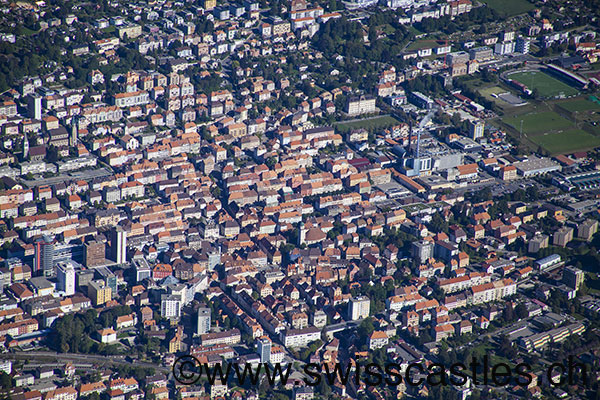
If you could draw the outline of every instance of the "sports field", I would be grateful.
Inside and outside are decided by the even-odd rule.
[[[540,96],[545,98],[568,97],[576,95],[579,92],[574,88],[559,80],[541,71],[524,71],[522,72],[516,72],[508,75],[509,78],[517,81],[525,85],[532,90],[538,89]]]
[[[585,98],[574,98],[576,99],[571,99],[554,103],[562,108],[570,112],[583,112],[595,110],[600,110],[600,105],[591,101],[590,101]]]
[[[506,16],[513,16],[525,13],[529,11],[534,8],[534,5],[526,0],[480,0],[496,11],[501,15]]]
[[[503,121],[514,128],[518,133],[521,128],[521,121],[523,121],[523,133],[527,135],[544,133],[552,131],[564,130],[572,127],[572,123],[555,112],[549,111],[542,111],[544,112],[532,113],[523,115],[519,115],[509,118],[504,119]]]
[[[536,135],[529,138],[531,141],[540,146],[552,154],[566,154],[581,150],[586,150],[600,146],[600,137],[592,135],[582,130],[576,129],[572,129],[556,133],[551,133]]]

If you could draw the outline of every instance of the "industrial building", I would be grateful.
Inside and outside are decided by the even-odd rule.
[[[556,171],[559,171],[563,168],[557,163],[548,158],[540,158],[532,156],[527,159],[513,164],[516,167],[519,174],[524,177],[531,177],[548,173]]]

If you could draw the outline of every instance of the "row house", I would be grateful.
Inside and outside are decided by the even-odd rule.
[[[241,335],[239,329],[232,329],[232,330],[215,333],[211,333],[205,334],[200,336],[201,342],[203,346],[223,344],[230,345],[239,343],[241,339]]]
[[[437,285],[445,294],[461,291],[479,285],[490,282],[491,278],[489,274],[481,273],[477,273],[475,272],[468,275],[459,276],[454,278],[444,279],[438,281]]]
[[[305,347],[309,344],[317,340],[321,340],[321,333],[319,329],[315,327],[309,327],[302,329],[290,329],[285,331],[281,336],[282,341],[285,347],[291,348],[300,347]]]
[[[84,396],[88,396],[94,393],[100,394],[105,391],[106,391],[106,386],[101,382],[91,382],[93,383],[81,384],[81,385],[79,389],[79,395],[83,397]]]
[[[65,107],[65,98],[59,95],[46,95],[48,96],[44,96],[42,100],[43,108],[47,110],[55,110],[60,109]]]
[[[233,96],[230,91],[226,90],[221,90],[217,91],[214,91],[210,93],[209,99],[211,103],[216,102],[224,102],[228,100],[233,101]]]
[[[29,189],[10,189],[6,190],[0,191],[0,204],[13,204],[20,205],[29,201],[33,201],[33,191]]]
[[[77,400],[78,396],[77,390],[70,386],[66,387],[59,388],[46,392],[44,396],[44,400]]]
[[[147,104],[150,102],[150,98],[148,92],[144,91],[134,91],[136,92],[121,93],[113,95],[113,102],[116,106],[121,108]]]
[[[8,117],[13,117],[17,115],[17,106],[15,102],[11,100],[7,100],[9,101],[0,102],[0,115]]]
[[[115,37],[113,38],[103,39],[95,41],[94,44],[99,54],[102,54],[107,52],[111,50],[115,50],[120,44],[120,42],[119,38]]]
[[[140,38],[136,42],[136,48],[140,54],[146,55],[148,52],[152,52],[157,50],[163,47],[163,42],[162,38],[157,35],[153,35],[151,36],[147,36]]]
[[[391,311],[399,312],[401,310],[405,308],[411,307],[420,302],[425,301],[425,299],[418,293],[410,293],[402,295],[394,296],[386,299],[386,308]]]
[[[133,163],[142,160],[142,154],[137,152],[134,150],[127,151],[125,150],[120,150],[115,152],[110,153],[106,158],[107,162],[110,166],[115,166],[115,167],[124,165],[129,163]]]
[[[38,322],[34,319],[26,319],[19,321],[0,324],[0,335],[5,336],[9,335],[14,337],[21,335],[35,332],[39,329]]]
[[[516,283],[511,279],[508,278],[475,286],[471,288],[472,294],[471,304],[479,304],[492,301],[497,301],[509,296],[516,294]]]
[[[107,121],[116,122],[123,118],[123,111],[117,106],[102,106],[98,107],[86,107],[82,109],[80,115],[84,118],[80,122],[80,128],[84,128],[89,124],[93,124],[107,122]]]
[[[118,378],[110,381],[108,386],[110,390],[114,390],[121,389],[124,393],[128,393],[139,389],[139,385],[137,381],[133,378]]]
[[[262,119],[255,119],[257,120],[252,120],[247,123],[247,134],[250,135],[260,134],[264,134],[266,130],[266,122]]]

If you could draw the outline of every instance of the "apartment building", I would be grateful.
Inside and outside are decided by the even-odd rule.
[[[373,96],[367,95],[357,97],[353,97],[348,100],[346,107],[346,113],[350,116],[355,116],[363,114],[375,113],[379,110],[376,107],[376,100]]]
[[[286,330],[285,333],[282,333],[282,340],[285,347],[291,348],[300,347],[304,347],[313,342],[321,338],[321,333],[319,329],[315,327],[310,327],[296,330],[294,329]]]

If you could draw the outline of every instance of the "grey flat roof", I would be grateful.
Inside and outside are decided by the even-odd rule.
[[[551,168],[560,168],[560,166],[549,158],[544,158],[531,157],[527,161],[523,161],[514,163],[514,166],[518,169],[524,172],[529,172],[539,170],[543,170]]]

